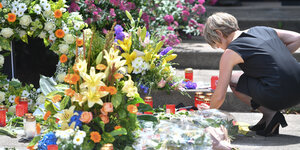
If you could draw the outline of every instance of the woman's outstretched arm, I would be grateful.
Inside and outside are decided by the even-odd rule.
[[[215,91],[211,99],[211,101],[210,108],[214,108],[218,109],[223,103],[225,99],[228,86],[231,79],[232,70],[235,65],[244,62],[241,56],[232,50],[228,49],[226,49],[221,58],[219,68],[220,70],[219,74],[219,78],[217,86]]]
[[[300,44],[300,34],[296,32],[292,31],[285,30],[279,29],[275,29],[275,30],[277,33],[279,37],[287,47],[290,51],[292,53],[294,53],[298,48],[299,50]]]

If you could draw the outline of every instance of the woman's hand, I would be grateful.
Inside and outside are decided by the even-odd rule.
[[[231,79],[232,70],[235,65],[240,63],[244,63],[244,62],[241,56],[233,50],[227,49],[223,54],[220,61],[219,67],[220,71],[219,74],[219,78],[217,86],[215,91],[211,99],[210,107],[211,109],[215,108],[218,109],[223,103],[225,99],[228,86]]]
[[[281,40],[287,47],[290,51],[292,53],[294,53],[298,48],[299,50],[300,44],[300,34],[296,32],[285,30],[278,29],[274,29],[277,33],[277,34]]]

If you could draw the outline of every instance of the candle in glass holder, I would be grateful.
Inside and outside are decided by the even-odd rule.
[[[26,129],[26,120],[29,116],[33,116],[32,115],[31,113],[25,113],[23,117],[23,122],[24,132]],[[25,135],[26,137],[26,132]]]
[[[195,93],[194,100],[195,107],[197,107],[197,105],[199,102],[198,103],[199,99],[199,96],[203,95],[203,92],[199,92],[199,91]]]
[[[191,68],[186,68],[185,71],[185,79],[186,81],[190,81],[193,82],[193,69]]]
[[[213,94],[212,92],[209,92],[205,94],[206,98],[211,98]]]
[[[211,79],[211,89],[215,90],[217,86],[218,80],[218,76],[212,76]]]
[[[28,113],[28,99],[25,97],[21,97],[20,101],[19,99],[19,104],[25,105],[24,106],[24,113]]]
[[[195,105],[199,110],[199,106],[200,107],[202,103],[204,103],[205,96],[201,95],[202,96],[199,96],[195,104]]]
[[[166,113],[176,114],[175,113],[175,104],[167,104],[166,107]]]
[[[26,120],[26,125],[25,134],[27,138],[33,138],[36,134],[36,120],[34,116],[28,116]]]
[[[0,127],[2,127],[6,126],[6,107],[4,105],[0,105]]]
[[[24,105],[20,104],[17,104],[16,107],[16,116],[21,117],[25,114],[24,111]]]
[[[101,147],[101,150],[113,150],[113,144],[109,143],[105,144]]]
[[[210,98],[205,98],[204,101],[204,103],[208,105],[209,107],[210,105]]]
[[[144,99],[145,103],[148,104],[153,108],[153,100],[151,96],[146,96]],[[151,112],[144,112],[144,114],[154,114]]]
[[[47,150],[58,150],[58,145],[48,145],[47,148]]]

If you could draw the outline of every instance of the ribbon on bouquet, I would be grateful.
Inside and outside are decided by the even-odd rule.
[[[14,79],[14,60],[13,47],[12,40],[11,42],[11,67],[12,73],[11,71],[12,75],[11,73],[12,76],[12,79]]]

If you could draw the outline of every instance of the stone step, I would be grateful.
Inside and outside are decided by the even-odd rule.
[[[224,50],[220,49],[215,49],[211,48],[208,44],[204,42],[203,38],[200,38],[198,41],[194,40],[185,40],[174,48],[174,52],[178,55],[176,59],[172,62],[180,64],[175,66],[175,67],[179,69],[189,68],[200,69],[218,69],[219,67],[219,61]],[[299,62],[300,60],[300,49],[298,49],[293,55]],[[233,69],[239,69],[238,65]]]
[[[239,25],[242,30],[247,29],[251,27],[260,25],[273,27],[276,28],[280,28],[300,32],[300,16],[299,9],[300,11],[300,6],[282,6],[280,2],[242,2],[242,6],[206,6],[207,14],[208,16],[215,12],[225,12],[229,13],[233,15],[238,19]]]

